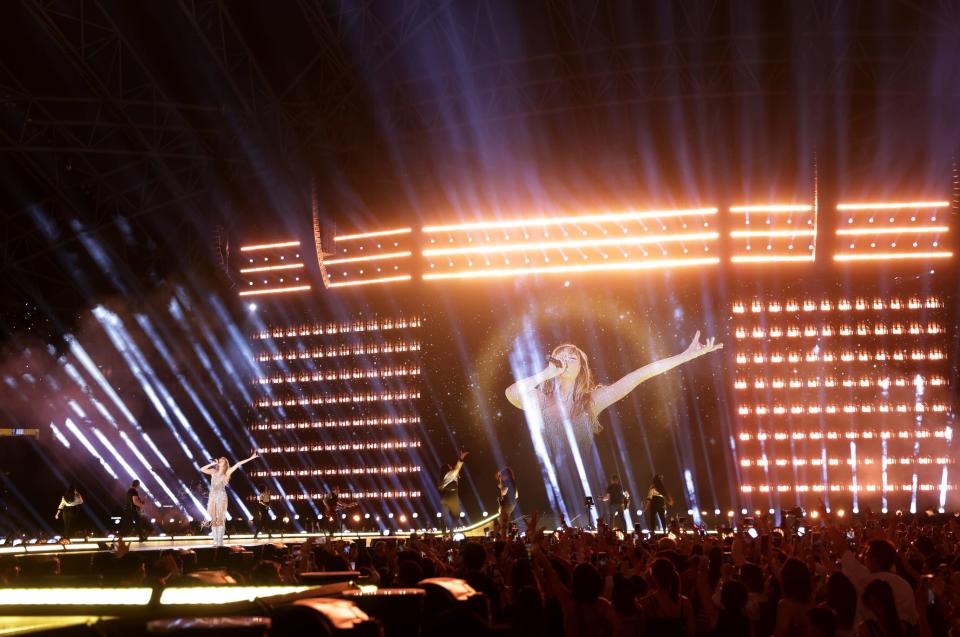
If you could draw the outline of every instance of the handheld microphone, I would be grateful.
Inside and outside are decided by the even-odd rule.
[[[565,363],[559,359],[555,357],[551,356],[547,356],[547,361],[557,367],[562,369],[566,367]]]

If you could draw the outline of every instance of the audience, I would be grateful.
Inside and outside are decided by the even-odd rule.
[[[807,518],[805,535],[773,526],[771,519],[756,519],[751,533],[693,531],[655,538],[616,532],[602,524],[596,533],[566,528],[548,534],[538,527],[535,514],[520,537],[471,538],[457,542],[432,536],[374,539],[370,545],[341,541],[263,546],[201,551],[130,552],[121,540],[115,553],[96,552],[89,561],[89,580],[109,586],[215,584],[278,585],[296,583],[304,572],[358,570],[364,580],[388,588],[414,587],[428,577],[458,577],[487,598],[490,612],[487,618],[475,608],[454,610],[424,619],[423,634],[445,634],[453,626],[457,634],[536,636],[588,637],[658,637],[960,637],[960,517],[954,515],[862,516],[852,520],[834,520],[824,511],[815,519]],[[77,576],[75,564],[47,555],[0,557],[0,586],[51,586]]]

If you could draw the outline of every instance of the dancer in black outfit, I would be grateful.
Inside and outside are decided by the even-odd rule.
[[[120,524],[120,536],[132,534],[135,528],[141,542],[147,540],[148,530],[142,513],[143,511],[144,502],[140,497],[139,490],[140,484],[140,480],[134,480],[127,491],[125,496]]]
[[[511,520],[518,501],[518,492],[515,481],[514,473],[510,467],[505,467],[496,474],[498,482],[498,490],[499,494],[498,501],[499,508],[496,522],[498,529],[501,534],[505,534],[509,532]]]
[[[624,490],[618,475],[613,475],[607,488],[602,500],[608,503],[610,511],[610,526],[615,529],[626,531],[625,514],[625,510],[627,506],[628,495]]]
[[[662,474],[656,474],[653,478],[647,496],[647,502],[646,506],[648,522],[648,526],[651,533],[656,530],[656,521],[659,521],[660,529],[666,531],[666,506],[673,506],[673,500],[667,491],[663,482],[663,478]]]
[[[268,537],[272,536],[270,525],[269,505],[272,494],[268,486],[264,482],[257,485],[259,492],[256,503],[255,528],[254,540],[262,532],[267,529]]]
[[[462,449],[453,467],[447,466],[447,470],[438,487],[440,492],[442,508],[441,515],[441,533],[445,534],[448,528],[452,531],[459,521],[462,509],[461,501],[459,495],[459,474],[469,453]]]

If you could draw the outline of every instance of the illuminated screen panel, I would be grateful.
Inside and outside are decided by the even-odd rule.
[[[916,295],[907,297],[774,299],[767,298],[733,302],[735,357],[734,389],[739,432],[736,441],[742,495],[764,509],[767,503],[808,502],[812,495],[835,503],[911,509],[944,503],[957,487],[956,460],[951,452],[953,399],[950,384],[948,316],[941,297]]]
[[[506,278],[528,275],[572,275],[586,273],[610,273],[711,265],[717,263],[716,208],[681,210],[634,211],[560,217],[482,221],[458,224],[425,226],[423,230],[423,279],[428,281]]]
[[[408,281],[412,278],[413,244],[412,229],[407,227],[396,228],[369,232],[341,234],[334,237],[333,254],[322,261],[328,278],[327,287],[335,288],[395,283]]]
[[[731,250],[730,261],[739,264],[788,263],[812,263],[815,258],[817,236],[816,209],[813,204],[750,204],[730,207],[729,233]]]
[[[321,506],[322,495],[337,486],[343,499],[373,501],[419,498],[423,470],[418,454],[422,445],[418,404],[421,390],[420,335],[421,319],[415,316],[387,316],[346,321],[302,322],[268,326],[252,334],[253,350],[259,373],[252,383],[259,393],[252,400],[259,416],[250,429],[268,466],[251,472],[258,480],[275,481],[287,500]]]
[[[266,243],[252,243],[241,246],[238,267],[240,282],[239,296],[251,298],[278,295],[290,295],[309,291],[311,287],[302,257],[300,240],[280,240]]]
[[[924,261],[950,259],[954,254],[947,241],[947,234],[950,230],[949,217],[949,201],[919,201],[912,202],[842,203],[837,205],[837,223],[834,260],[841,263],[889,261]]]

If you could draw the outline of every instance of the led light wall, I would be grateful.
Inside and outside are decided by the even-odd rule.
[[[420,439],[418,403],[421,391],[419,354],[422,322],[419,317],[378,317],[353,321],[292,323],[263,328],[252,336],[253,354],[261,374],[252,381],[256,395],[252,402],[259,417],[251,425],[252,433],[269,468],[252,472],[256,478],[279,482],[291,502],[310,502],[319,507],[319,499],[336,485],[344,498],[371,501],[419,498],[423,469],[419,461]]]
[[[322,262],[326,275],[325,286],[333,288],[406,281],[411,279],[413,255],[412,246],[411,228],[403,227],[370,232],[338,235],[334,237],[334,253]]]
[[[948,316],[943,299],[933,295],[862,298],[757,298],[733,302],[736,413],[739,422],[736,446],[744,501],[758,507],[815,504],[818,497],[837,506],[892,508],[941,507],[958,484],[956,459],[951,451],[954,403],[950,384]]]
[[[267,243],[249,244],[240,247],[240,261],[239,274],[242,280],[239,293],[240,297],[256,297],[269,295],[298,293],[309,291],[312,287],[307,281],[304,262],[301,253],[300,240],[293,239]]]
[[[715,207],[683,210],[633,211],[565,217],[552,217],[428,226],[423,228],[424,280],[506,277],[528,274],[628,271],[713,264],[717,263],[716,246]]]

